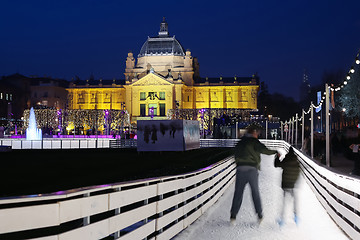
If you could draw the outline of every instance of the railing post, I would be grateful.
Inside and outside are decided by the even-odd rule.
[[[121,235],[121,230],[120,230],[116,232],[115,231],[114,238],[114,239],[118,239]],[[121,212],[121,208],[116,208],[115,211],[115,215],[119,215]],[[121,191],[121,187],[119,187],[115,189],[117,191],[115,192],[119,192]]]
[[[163,194],[160,194],[159,197],[159,201],[163,200]],[[159,218],[163,216],[163,212],[159,212]],[[159,233],[162,233],[163,231],[162,227],[160,230],[159,228]],[[160,182],[161,183],[164,181],[161,179]]]
[[[144,201],[144,205],[148,205],[149,202],[148,199],[145,199]],[[148,223],[148,218],[145,218],[144,222],[145,224]],[[149,182],[147,182],[146,181],[145,186],[149,186]],[[147,240],[147,236],[146,238],[143,239],[146,240]]]
[[[311,122],[310,126],[311,134],[311,158],[315,157],[314,156],[313,154],[314,150],[314,130],[313,132],[314,125],[314,121],[313,106],[313,102],[311,102],[310,110],[311,112]]]
[[[304,109],[302,109],[302,145],[303,151],[305,147],[304,144],[304,136],[305,138],[304,134],[305,124],[304,126],[305,123],[304,116],[305,118],[304,113]]]
[[[90,223],[90,216],[87,216],[83,218],[83,226],[89,225]],[[86,193],[82,196],[85,197],[89,197],[90,195],[90,193]]]
[[[325,84],[325,107],[326,107],[325,111],[326,129],[326,135],[325,133],[326,141],[326,166],[330,167],[330,126],[329,105],[330,99],[329,94],[330,96],[328,84]]]
[[[293,146],[294,144],[294,138],[295,132],[294,127],[295,123],[295,119],[296,118],[292,117],[292,131],[291,138],[292,136],[291,142]]]
[[[266,120],[266,134],[265,132],[266,138],[264,139],[268,139],[268,120]]]
[[[295,146],[297,146],[298,140],[298,115],[296,112],[295,121],[295,125],[296,123],[295,128]]]

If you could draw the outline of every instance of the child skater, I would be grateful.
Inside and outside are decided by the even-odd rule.
[[[298,223],[298,219],[296,209],[296,199],[294,193],[294,186],[299,176],[300,170],[300,169],[297,157],[294,152],[294,148],[290,147],[288,152],[285,157],[281,162],[278,157],[276,158],[275,159],[275,167],[280,167],[283,169],[282,176],[282,185],[281,185],[284,192],[284,202],[282,206],[282,210],[281,212],[280,219],[278,219],[278,223],[281,227],[284,223],[285,202],[285,198],[286,194],[290,195],[293,199],[293,203],[294,209],[293,211],[294,215],[294,220],[297,225]]]

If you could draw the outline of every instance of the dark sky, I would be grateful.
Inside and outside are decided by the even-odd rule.
[[[341,70],[348,71],[360,46],[360,0],[320,0],[262,1],[258,0],[236,1],[125,1],[115,0],[61,1],[57,0],[31,1],[3,0],[0,4],[0,76],[13,74],[17,72],[26,75],[50,76],[69,80],[76,75],[86,80],[92,72],[96,79],[124,78],[125,61],[129,49],[137,55],[148,36],[157,35],[162,17],[166,17],[171,35],[175,35],[185,49],[191,49],[192,55],[199,58],[201,77],[251,76],[255,71],[269,86],[271,92],[279,92],[298,99],[298,88],[302,80],[304,69],[308,72],[311,84],[319,83],[324,72]]]

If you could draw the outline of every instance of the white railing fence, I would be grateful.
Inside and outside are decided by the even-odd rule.
[[[300,151],[294,148],[296,154],[297,154],[303,174],[307,182],[320,202],[337,225],[352,239],[360,239],[360,179],[358,178],[336,173],[325,167],[318,164],[305,155]],[[284,141],[261,140],[268,147],[288,149],[290,145]]]
[[[27,239],[55,240],[80,239],[132,239],[170,239],[192,223],[208,209],[218,199],[234,180],[235,168],[233,157],[230,157],[204,169],[187,174],[136,181],[63,192],[59,192],[48,195],[27,196],[18,198],[0,199],[0,239],[16,239],[20,236]]]
[[[65,138],[63,139],[51,139],[35,140],[13,139],[0,139],[0,146],[9,146],[13,149],[80,149],[101,148],[109,148],[110,146],[109,139],[101,138],[97,139],[95,138],[83,139],[85,138],[75,139]]]
[[[235,166],[233,158],[228,158],[212,166],[188,174],[122,183],[77,190],[73,190],[47,195],[28,196],[9,199],[0,199],[0,239],[14,239],[21,234],[26,234],[27,239],[55,240],[80,239],[170,239],[189,225],[205,212],[222,194],[234,180]],[[316,163],[295,148],[295,152],[298,156],[305,179],[330,216],[347,235],[353,239],[360,239],[360,179],[336,173]],[[270,148],[287,150],[290,145],[282,140],[260,140]],[[238,140],[229,139],[222,145],[233,146]]]

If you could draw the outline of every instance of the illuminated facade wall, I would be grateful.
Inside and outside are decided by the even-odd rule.
[[[68,89],[69,93],[69,109],[104,109],[127,110],[134,120],[140,117],[151,116],[150,109],[154,110],[153,116],[165,117],[169,109],[195,109],[208,108],[212,109],[223,108],[246,109],[257,109],[257,95],[259,87],[255,81],[246,85],[235,84],[231,85],[204,85],[187,86],[180,80],[176,80],[162,77],[162,76],[152,72],[142,78],[125,85],[95,86],[73,86]]]
[[[126,94],[124,86],[112,84],[114,85],[101,86],[103,85],[91,85],[79,86],[71,85],[68,89],[68,103],[69,109],[102,109],[125,110],[125,98]]]

